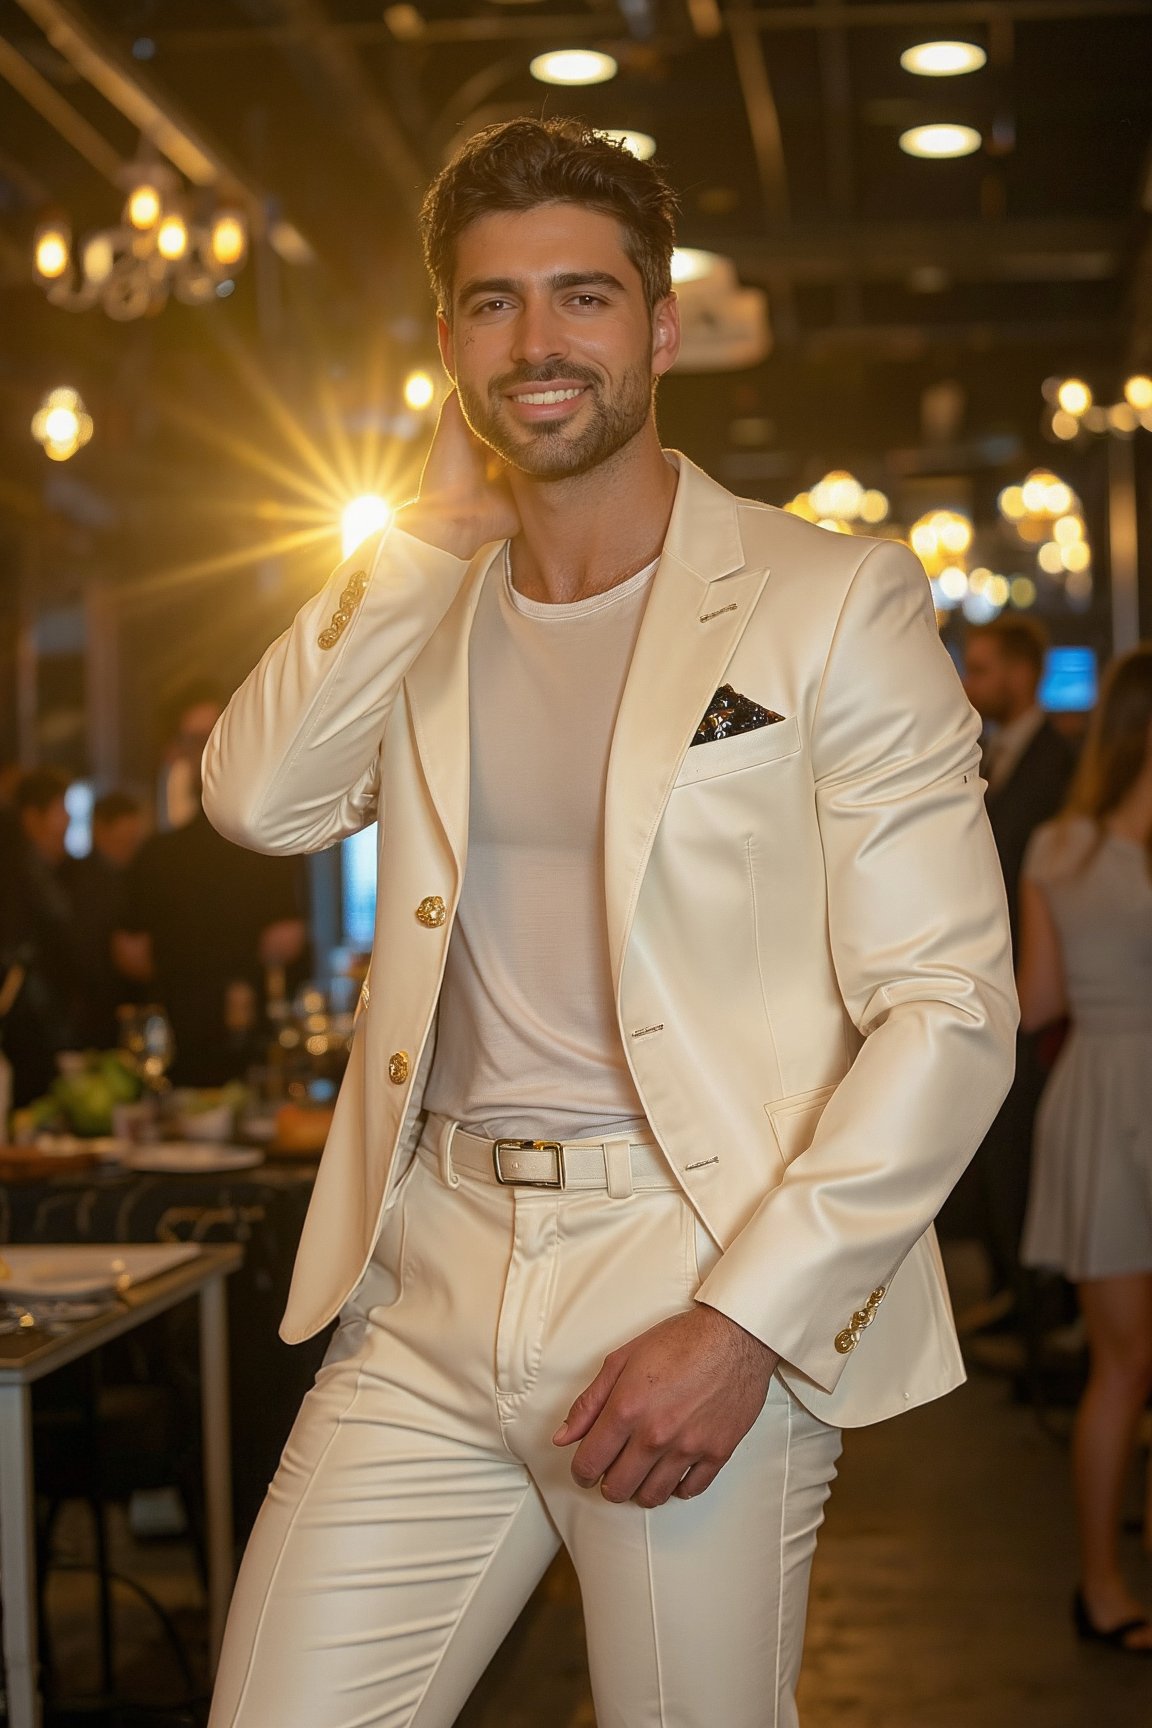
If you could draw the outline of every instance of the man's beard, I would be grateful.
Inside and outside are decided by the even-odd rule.
[[[535,369],[522,367],[491,382],[486,396],[458,380],[457,388],[463,412],[472,431],[499,456],[509,468],[539,480],[561,480],[585,474],[611,459],[641,431],[651,413],[653,382],[647,361],[625,370],[611,399],[603,397],[598,376],[585,369],[568,365]],[[508,425],[504,393],[515,387],[544,386],[558,382],[587,384],[590,410],[579,432],[563,421],[517,426]]]

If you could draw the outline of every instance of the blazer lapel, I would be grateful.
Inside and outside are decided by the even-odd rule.
[[[439,816],[461,879],[467,854],[470,779],[469,646],[472,623],[488,571],[504,543],[479,555],[449,610],[409,670],[405,682],[417,750],[435,808]]]
[[[736,499],[680,455],[680,479],[663,555],[655,574],[617,718],[608,768],[605,804],[605,883],[608,938],[614,989],[619,990],[624,955],[643,872],[681,760],[734,651],[769,573],[767,569],[745,570]]]

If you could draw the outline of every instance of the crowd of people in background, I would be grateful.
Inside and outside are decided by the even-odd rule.
[[[984,767],[989,815],[1005,877],[1021,1006],[1016,1079],[972,1167],[994,1285],[988,1319],[1022,1327],[1037,1311],[1037,1279],[1060,1280],[1074,1289],[1087,1340],[1089,1371],[1073,1429],[1073,1466],[1081,1571],[1073,1600],[1073,1620],[1081,1638],[1137,1655],[1152,1656],[1152,1621],[1126,1581],[1121,1536],[1139,1426],[1152,1392],[1152,647],[1142,647],[1112,662],[1079,755],[1045,716],[1037,699],[1047,643],[1043,631],[1027,619],[1006,617],[968,637],[964,683],[987,725]],[[1152,1472],[1138,1529],[1152,1552]]]
[[[117,1042],[117,1008],[128,1002],[160,1002],[172,1023],[175,1051],[170,1078],[179,1085],[216,1086],[239,1076],[262,1027],[266,970],[302,967],[307,953],[306,891],[300,862],[245,853],[217,835],[200,808],[199,762],[206,739],[223,705],[215,692],[197,687],[177,702],[154,798],[110,788],[91,805],[91,850],[79,858],[68,852],[70,776],[55,768],[9,769],[0,779],[0,984],[6,981],[0,1045],[12,1070],[12,1104],[16,1108],[46,1093],[57,1074],[57,1056],[65,1051],[114,1048]]]

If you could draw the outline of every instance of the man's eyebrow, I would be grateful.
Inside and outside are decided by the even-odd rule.
[[[547,286],[553,291],[577,287],[606,287],[624,293],[624,284],[611,272],[596,270],[559,272],[547,278]],[[458,294],[459,301],[469,300],[480,294],[516,293],[523,284],[510,277],[492,277],[472,280],[461,287]]]

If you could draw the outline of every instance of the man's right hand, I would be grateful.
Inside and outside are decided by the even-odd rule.
[[[402,530],[461,559],[470,560],[482,545],[514,536],[521,528],[512,496],[494,455],[473,435],[464,418],[455,389],[442,405],[434,437],[425,463],[418,498],[397,512],[394,523]]]

